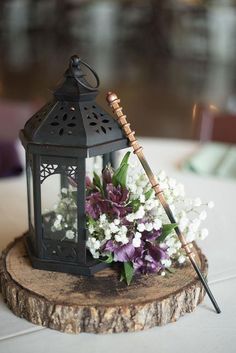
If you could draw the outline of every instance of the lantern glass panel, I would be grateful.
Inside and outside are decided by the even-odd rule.
[[[29,223],[29,229],[33,228],[34,230],[34,225],[35,221],[34,216],[34,207],[33,190],[33,179],[32,170],[30,164],[28,164],[27,167],[27,180],[28,198],[28,205]]]
[[[95,157],[87,158],[86,161],[86,176],[88,176],[92,181],[93,177],[93,173],[96,172],[100,177],[103,167],[103,161],[102,156],[97,156]]]
[[[87,158],[86,161],[86,176],[90,177],[91,181],[93,178],[93,173],[96,172],[100,177],[102,173],[102,171],[106,166],[111,165],[114,169],[114,153],[106,153],[108,154],[99,155],[95,157]]]
[[[49,239],[61,242],[77,242],[78,238],[77,231],[77,197],[76,166],[72,165],[64,165],[59,163],[55,164],[41,163],[41,204],[43,236],[44,239]]]

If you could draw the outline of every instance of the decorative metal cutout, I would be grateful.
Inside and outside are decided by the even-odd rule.
[[[65,166],[63,165],[61,166],[57,164],[47,164],[45,163],[41,165],[40,170],[40,178],[41,184],[43,183],[46,178],[54,174],[64,174],[69,177],[75,180],[76,178],[77,171],[77,167],[75,166]]]
[[[77,167],[75,166],[69,166],[65,172],[67,176],[68,176],[74,179],[76,178],[77,171]]]
[[[89,126],[90,126],[97,132],[95,133],[102,134],[100,133],[106,134],[113,129],[112,128],[111,120],[107,118],[105,114],[97,109],[95,105],[93,105],[89,110],[87,117],[87,118],[89,122]],[[84,110],[88,110],[88,107],[86,106],[85,105]]]
[[[50,164],[42,164],[40,167],[40,180],[42,184],[44,180],[51,175],[56,173],[58,168],[58,165]]]
[[[46,117],[47,115],[50,111],[54,103],[50,102],[45,105],[34,115],[33,116],[27,123],[31,129],[37,129],[37,128],[40,124]]]
[[[50,134],[52,135],[56,134],[60,136],[62,136],[66,134],[68,135],[72,135],[74,129],[77,125],[76,116],[74,115],[75,109],[75,107],[70,107],[69,112],[70,113],[65,113],[64,110],[64,106],[59,107],[59,111],[55,112],[55,115],[53,119],[54,120],[49,123],[50,129]],[[73,115],[70,114],[72,113]]]

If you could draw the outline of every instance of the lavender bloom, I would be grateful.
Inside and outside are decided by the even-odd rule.
[[[94,187],[91,180],[89,176],[86,176],[86,188],[89,188],[90,189]]]
[[[158,246],[160,245],[149,243],[151,242],[146,242],[143,249],[136,249],[134,256],[133,265],[136,273],[140,273],[143,274],[159,272],[163,267],[164,269],[164,265],[162,265],[161,260],[166,259],[170,258],[169,257],[166,251],[168,249],[163,249]]]
[[[132,261],[134,256],[135,250],[134,246],[130,243],[123,245],[119,245],[119,244],[114,242],[111,240],[109,240],[106,244],[104,250],[113,252],[114,256],[114,261],[125,262]]]
[[[127,213],[131,211],[131,208],[126,206],[127,201],[129,196],[129,191],[124,188],[119,187],[121,186],[116,187],[109,183],[106,187],[106,197],[102,196],[100,191],[93,192],[89,194],[86,198],[86,213],[95,220],[98,219],[101,214],[104,213],[111,216],[120,217],[124,217]]]
[[[146,231],[145,230],[142,234],[142,238],[143,240],[151,242],[156,240],[161,234],[161,229],[157,230],[154,230],[150,232]]]
[[[110,184],[112,183],[112,179],[113,171],[111,167],[110,166],[106,166],[103,170],[102,174],[102,178],[104,185]]]
[[[110,206],[108,201],[103,199],[101,193],[99,192],[93,192],[91,195],[87,196],[86,200],[85,209],[86,213],[92,218],[96,220],[97,220],[102,213],[107,213],[108,215]]]
[[[110,203],[111,209],[111,214],[112,214],[117,217],[122,217],[126,216],[128,212],[132,211],[131,207],[126,207],[126,203],[128,200],[129,196],[129,192],[127,188],[122,188],[119,184],[116,188],[113,184],[108,184],[106,187],[107,199]]]
[[[86,213],[96,221],[103,214],[105,214],[112,219],[120,219],[120,224],[127,226],[128,230],[127,234],[128,240],[127,244],[121,241],[116,241],[114,238],[107,241],[103,246],[101,250],[104,253],[108,252],[113,254],[113,258],[115,262],[132,262],[135,272],[143,274],[158,272],[165,267],[162,263],[162,260],[169,259],[169,255],[167,253],[167,246],[164,248],[159,246],[159,245],[156,241],[161,234],[162,230],[143,231],[140,240],[140,246],[135,248],[135,242],[132,241],[136,233],[136,225],[132,222],[126,221],[126,216],[132,211],[132,207],[128,206],[129,200],[129,190],[125,187],[112,185],[112,177],[113,171],[108,166],[103,170],[102,177],[103,188],[95,188],[93,184],[90,180],[86,179],[86,185],[89,192],[86,198]],[[143,222],[146,219],[138,220]]]
[[[145,274],[150,273],[155,273],[159,271],[165,267],[160,260],[169,259],[167,252],[168,247],[160,247],[158,244],[151,242],[147,239],[148,235],[148,231],[142,238],[140,247],[136,249],[130,241],[128,244],[122,245],[115,241],[109,240],[105,245],[103,250],[105,251],[112,252],[114,256],[114,261],[125,262],[132,261],[135,273]],[[150,233],[150,237],[153,236],[157,237],[161,234],[159,230],[158,232]]]
[[[124,188],[122,188],[119,184],[116,188],[112,183],[108,184],[106,188],[108,199],[117,204],[121,204],[127,201],[129,193],[128,189]]]

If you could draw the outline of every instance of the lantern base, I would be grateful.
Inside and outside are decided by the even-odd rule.
[[[77,275],[90,276],[94,275],[95,273],[104,269],[105,268],[109,267],[109,264],[97,260],[92,258],[92,257],[88,252],[87,257],[87,262],[86,264],[67,262],[60,262],[56,260],[46,259],[42,259],[35,256],[31,241],[29,234],[26,233],[24,237],[25,241],[24,240],[25,244],[32,266],[36,269],[59,272],[68,273]]]
[[[24,237],[20,237],[13,242],[3,251],[0,263],[0,284],[3,297],[9,308],[14,314],[35,324],[68,333],[90,332],[95,333],[109,333],[138,331],[176,321],[185,314],[193,311],[203,300],[205,292],[191,265],[187,262],[185,266],[175,269],[175,273],[165,277],[155,274],[136,277],[129,286],[119,280],[119,272],[112,268],[108,268],[91,277],[73,275],[47,271],[42,271],[32,268],[24,243]],[[194,244],[193,250],[195,254],[195,258],[204,276],[207,276],[207,260],[198,247]]]

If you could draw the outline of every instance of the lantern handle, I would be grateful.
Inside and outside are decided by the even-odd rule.
[[[95,91],[99,87],[100,83],[99,77],[98,76],[94,69],[92,69],[90,65],[83,61],[79,56],[75,55],[73,55],[70,60],[70,70],[73,76],[76,80],[79,83],[85,88],[91,91]],[[93,87],[88,84],[87,84],[81,80],[80,79],[80,78],[85,76],[81,68],[81,64],[88,68],[94,76],[96,80],[96,84],[95,87]]]

